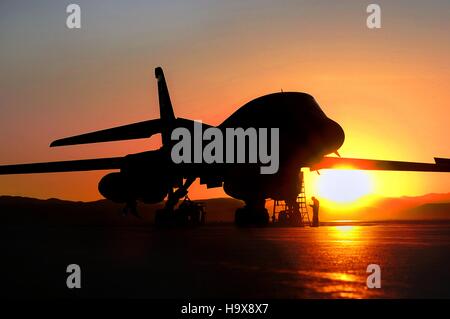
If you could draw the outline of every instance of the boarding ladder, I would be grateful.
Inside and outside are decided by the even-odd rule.
[[[300,180],[300,193],[297,198],[297,202],[299,205],[299,211],[301,219],[301,223],[304,224],[307,220],[307,225],[311,227],[311,224],[308,211],[307,204],[305,189],[304,176],[304,172],[301,171],[299,176]]]
[[[300,185],[300,192],[296,199],[297,205],[296,209],[287,205],[285,201],[281,200],[274,200],[272,219],[273,223],[278,224],[283,224],[289,226],[302,226],[306,225],[311,226],[307,205],[305,190],[304,176],[302,171],[299,175]]]

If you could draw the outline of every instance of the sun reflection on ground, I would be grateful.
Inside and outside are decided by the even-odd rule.
[[[337,298],[361,298],[363,295],[358,287],[357,288],[358,283],[363,282],[364,279],[358,276],[351,274],[339,272],[331,272],[309,271],[299,271],[299,275],[306,277],[314,278],[308,285],[307,283],[308,288],[313,290],[319,293],[323,293],[331,295]]]
[[[347,225],[343,226],[335,226],[331,228],[329,234],[332,240],[342,243],[351,243],[356,241],[360,239],[361,227],[362,226],[358,226]]]
[[[283,236],[283,246],[277,239],[277,246],[283,254],[293,257],[291,267],[287,264],[283,266],[278,265],[270,270],[283,278],[282,284],[292,289],[298,296],[316,298],[361,298],[378,297],[382,295],[381,291],[367,289],[366,283],[367,275],[366,271],[368,263],[380,261],[376,258],[371,257],[373,242],[373,231],[377,228],[346,223],[316,228],[292,229],[284,229]]]

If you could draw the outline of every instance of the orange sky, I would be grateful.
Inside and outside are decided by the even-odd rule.
[[[449,21],[450,5],[444,1],[425,3],[414,1],[378,2],[382,8],[382,30],[368,30],[365,25],[365,4],[348,1],[315,1],[307,4],[296,1],[256,1],[217,3],[198,1],[167,4],[160,2],[126,5],[113,1],[107,3],[79,1],[84,19],[81,30],[73,31],[65,28],[65,5],[53,0],[40,5],[4,1],[1,5],[0,91],[2,114],[0,121],[0,163],[4,164],[124,155],[157,147],[159,139],[49,149],[48,144],[54,139],[93,130],[158,117],[156,84],[153,77],[154,66],[164,66],[176,115],[217,125],[242,104],[261,95],[281,90],[308,92],[314,96],[327,115],[342,125],[346,133],[346,141],[340,151],[341,156],[433,162],[433,156],[449,157],[450,115]],[[97,182],[106,172],[0,176],[0,194],[22,195],[43,198],[55,197],[77,200],[98,199]],[[450,175],[440,173],[370,172],[374,194],[382,196],[398,196],[450,191]],[[204,198],[224,195],[221,189],[209,190],[195,184],[191,191],[191,198]],[[308,180],[311,190],[320,176],[311,175]]]

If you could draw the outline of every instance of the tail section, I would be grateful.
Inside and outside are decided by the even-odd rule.
[[[163,71],[161,67],[157,67],[155,70],[155,76],[157,80],[158,86],[159,103],[160,111],[160,118],[162,126],[162,130],[161,132],[163,145],[168,145],[170,141],[170,136],[173,126],[174,128],[176,118],[175,117],[166,82]]]
[[[155,75],[157,79],[160,111],[160,119],[150,120],[121,126],[65,138],[57,140],[51,143],[50,147],[95,143],[116,141],[136,139],[144,138],[148,138],[157,133],[161,133],[162,137],[163,145],[169,145],[171,132],[176,123],[176,119],[173,110],[168,90],[163,71],[161,67],[157,67],[155,70]]]

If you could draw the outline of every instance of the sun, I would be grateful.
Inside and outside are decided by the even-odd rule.
[[[316,191],[318,196],[329,201],[339,204],[348,204],[356,202],[359,199],[373,192],[373,181],[371,176],[365,171],[343,169],[341,170],[328,170],[321,172],[316,181]]]

